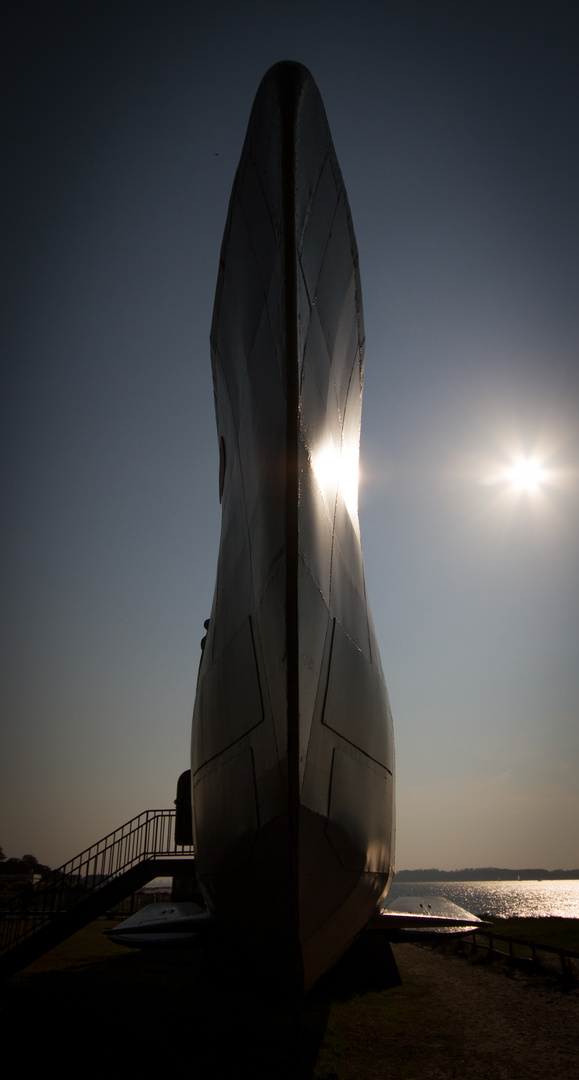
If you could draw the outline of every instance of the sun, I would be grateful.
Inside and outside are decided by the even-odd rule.
[[[537,492],[547,477],[547,474],[541,462],[536,458],[527,458],[519,457],[507,471],[506,475],[512,486],[516,491],[532,493]]]

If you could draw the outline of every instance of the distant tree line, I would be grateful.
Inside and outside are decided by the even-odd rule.
[[[51,871],[49,866],[40,863],[34,855],[30,854],[25,854],[20,858],[7,858],[2,848],[0,846],[0,875],[10,876],[13,875],[43,875]]]
[[[434,868],[413,870],[402,870],[395,873],[394,882],[427,881],[486,881],[579,879],[579,869],[569,870],[556,869],[551,871],[541,868],[510,869],[491,867],[465,868],[452,871],[445,871]]]

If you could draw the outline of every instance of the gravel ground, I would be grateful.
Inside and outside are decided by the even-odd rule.
[[[514,972],[501,964],[473,963],[460,957],[408,944],[393,947],[403,986],[375,994],[365,994],[356,1001],[333,1005],[314,1073],[315,1080],[352,1080],[356,1078],[388,1080],[484,1080],[579,1080],[579,988],[563,993],[556,981]]]
[[[212,1077],[244,1076],[256,1080],[352,1080],[579,1080],[579,986],[563,993],[557,981],[510,971],[506,965],[478,962],[410,944],[393,946],[402,981],[401,986],[346,988],[334,977],[309,998],[304,1008],[303,1070],[296,1069],[294,1027],[272,999],[251,982],[251,972],[243,971],[233,980],[227,956],[207,964],[183,953],[127,951],[105,940],[102,922],[93,924],[10,981],[1,996],[0,1035],[4,1049],[14,1045],[23,1054],[33,1043],[44,1060],[99,1061],[102,1068],[114,1060],[116,1072],[156,1074],[177,1068],[187,1076]]]

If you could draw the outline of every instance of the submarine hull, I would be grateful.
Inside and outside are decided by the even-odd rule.
[[[366,592],[357,507],[357,480],[364,355],[364,331],[358,255],[348,202],[319,91],[306,68],[289,62],[276,65],[266,75],[257,93],[233,187],[222,247],[211,334],[211,349],[220,462],[221,536],[213,606],[199,671],[192,732],[193,829],[198,878],[215,919],[277,977],[307,988],[336,961],[377,910],[393,874],[394,782],[392,719]]]

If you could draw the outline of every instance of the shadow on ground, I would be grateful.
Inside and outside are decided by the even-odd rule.
[[[310,1080],[325,1032],[331,1003],[371,989],[382,989],[397,977],[372,942],[371,961],[366,947],[359,945],[308,996],[301,1011],[292,1000],[273,993],[248,965],[233,964],[230,953],[216,946],[201,953],[166,950],[152,952],[114,948],[110,955],[98,956],[103,921],[76,935],[65,951],[62,946],[9,982],[3,990],[0,1018],[2,1044],[25,1051],[32,1039],[43,1059],[98,1063],[101,1068],[148,1069],[189,1063],[197,1075],[249,1073],[253,1079]]]

